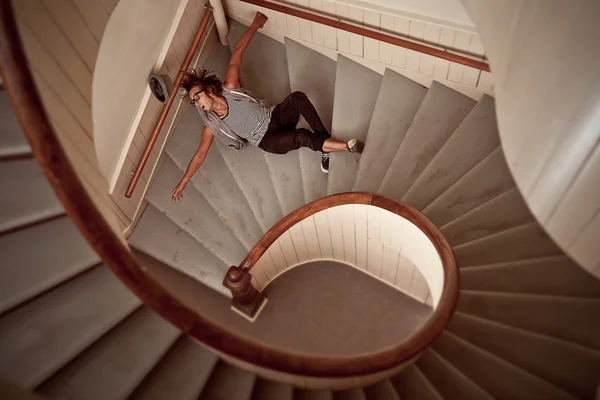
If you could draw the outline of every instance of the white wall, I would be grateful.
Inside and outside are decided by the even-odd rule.
[[[402,14],[406,16],[410,15],[414,18],[418,18],[431,21],[436,20],[440,22],[445,22],[469,29],[474,29],[474,24],[461,3],[457,0],[332,0],[337,3],[342,3],[368,9],[379,9],[386,12]]]
[[[288,37],[334,60],[341,54],[360,64],[382,74],[387,67],[427,87],[435,80],[477,100],[485,93],[493,95],[492,75],[488,72],[482,71],[445,60],[326,26],[245,3],[239,0],[223,0],[228,16],[246,25],[250,24],[256,11],[262,12],[270,18],[261,32],[282,43]],[[371,6],[367,9],[328,0],[289,0],[290,5],[315,13],[334,16],[346,22],[364,26],[412,40],[438,46],[451,52],[468,53],[483,61],[485,52],[478,34],[474,31],[450,22],[430,18],[425,21],[423,17],[408,13],[401,15],[377,10],[375,6]],[[353,0],[337,0],[345,2]]]
[[[92,95],[94,139],[99,165],[104,176],[111,181],[118,171],[118,167],[133,123],[138,113],[139,107],[147,89],[147,75],[154,70],[165,45],[166,40],[174,22],[176,27],[179,20],[175,18],[178,12],[182,14],[188,0],[121,0],[115,9],[106,28],[99,52],[94,75]]]

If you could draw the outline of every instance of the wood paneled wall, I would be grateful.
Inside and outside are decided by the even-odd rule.
[[[355,267],[389,284],[421,301],[434,306],[438,303],[442,289],[444,276],[441,261],[436,250],[425,234],[409,221],[388,211],[373,206],[350,204],[333,207],[310,216],[293,226],[276,240],[250,270],[255,287],[263,290],[269,282],[292,267],[314,260],[334,260],[343,262]]]
[[[70,160],[92,199],[118,233],[126,226],[126,219],[112,203],[108,195],[108,183],[100,171],[95,154],[92,129],[91,104],[92,76],[99,47],[106,24],[117,3],[115,0],[94,1],[78,0],[16,0],[13,4],[22,41],[41,97],[54,129]]]
[[[388,67],[428,87],[433,80],[437,80],[479,100],[483,92],[492,93],[493,85],[490,73],[471,68],[368,38],[252,5],[236,0],[224,0],[228,15],[242,23],[248,24],[252,19],[255,12],[259,10],[269,17],[264,33],[282,42],[285,35],[333,59],[340,53],[380,73]],[[482,60],[485,52],[479,36],[476,32],[458,28],[454,24],[443,25],[429,21],[382,13],[359,8],[327,0],[290,0],[284,2],[300,7],[374,29],[469,54]]]
[[[115,187],[109,196],[109,185],[99,168],[94,145],[94,134],[92,126],[92,80],[98,52],[105,28],[119,0],[14,0],[13,4],[23,44],[41,97],[54,129],[70,160],[94,202],[117,233],[121,234],[132,222],[136,214],[141,210],[143,194],[159,162],[159,155],[165,141],[169,128],[174,126],[182,110],[182,101],[176,102],[135,192],[131,199],[126,199],[123,194],[131,172],[139,159],[144,146],[160,112],[161,104],[151,98],[142,103],[142,117],[135,135],[130,139],[128,153]],[[185,12],[179,22],[160,71],[175,77],[203,14],[207,0],[181,0],[187,3]],[[217,39],[215,30],[209,24],[210,29],[202,42],[206,45],[198,51],[194,60],[194,65],[207,57]]]

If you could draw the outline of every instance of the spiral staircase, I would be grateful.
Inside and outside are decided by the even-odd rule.
[[[0,286],[0,375],[4,392],[52,398],[79,399],[171,398],[176,399],[553,399],[595,398],[600,375],[600,282],[577,266],[548,238],[523,201],[507,167],[497,133],[493,98],[485,96],[477,102],[435,81],[428,89],[388,69],[382,76],[340,55],[336,62],[288,39],[284,45],[259,34],[248,49],[241,76],[245,88],[275,103],[296,89],[307,93],[334,136],[343,139],[358,137],[367,143],[363,155],[333,154],[329,175],[320,173],[318,154],[303,150],[282,156],[265,154],[251,147],[239,152],[213,145],[205,163],[185,192],[183,203],[172,204],[167,197],[199,143],[201,120],[190,107],[170,140],[165,161],[148,194],[149,205],[129,241],[139,260],[166,282],[189,287],[188,296],[201,295],[205,306],[230,302],[220,282],[229,265],[236,265],[271,226],[295,209],[327,195],[352,191],[373,192],[405,203],[421,211],[439,228],[453,248],[460,270],[460,298],[448,327],[416,361],[395,375],[364,387],[343,390],[302,388],[267,379],[229,363],[225,355],[212,352],[161,318],[124,286],[85,243],[48,186],[13,118],[5,94],[1,93],[3,127],[0,169],[4,190],[1,197],[0,244],[2,259]],[[205,66],[223,77],[229,51],[217,44]],[[243,27],[234,23],[231,41],[238,39]]]

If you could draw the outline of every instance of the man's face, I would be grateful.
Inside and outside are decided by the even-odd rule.
[[[212,111],[214,107],[214,102],[212,97],[208,95],[206,91],[201,89],[199,86],[195,86],[190,90],[189,95],[191,103],[196,107],[200,108],[207,112]]]

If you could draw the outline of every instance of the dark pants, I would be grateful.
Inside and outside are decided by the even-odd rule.
[[[298,149],[302,147],[306,147],[316,151],[322,151],[323,144],[330,136],[312,104],[305,94],[301,92],[294,92],[276,106],[273,111],[268,129],[259,145],[260,148],[268,152],[278,154],[284,154],[289,151]],[[303,128],[295,129],[301,114],[314,132]]]

